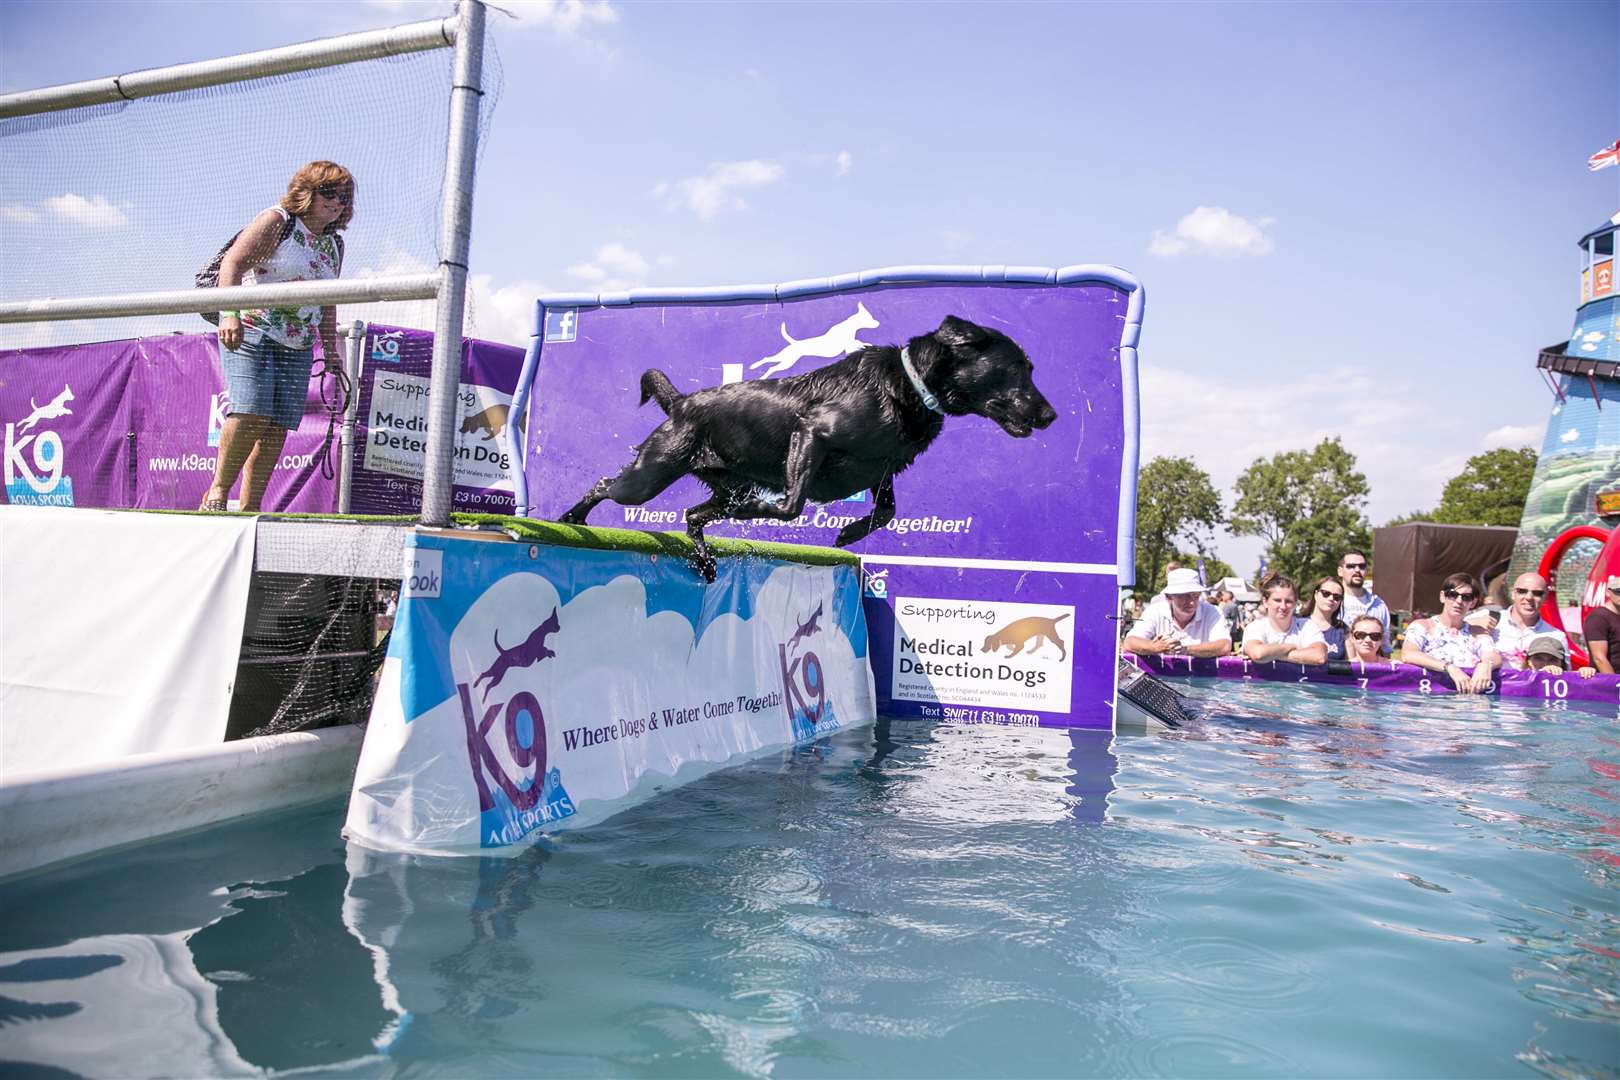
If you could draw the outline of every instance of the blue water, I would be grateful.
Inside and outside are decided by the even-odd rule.
[[[1064,733],[891,722],[708,777],[589,830],[510,860],[408,859],[345,850],[336,803],[127,850],[0,888],[0,1075],[231,1075],[297,1068],[330,1075],[899,1076],[1615,1076],[1620,1066],[1620,740],[1613,716],[1530,710],[1510,703],[1355,694],[1318,688],[1195,682],[1206,716],[1183,733],[1113,741]]]

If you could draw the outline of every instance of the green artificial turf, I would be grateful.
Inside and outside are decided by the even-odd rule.
[[[567,547],[689,556],[694,548],[684,532],[649,532],[637,530],[571,525],[491,513],[453,513],[452,522],[455,526],[498,530],[519,541]],[[716,556],[751,556],[816,565],[858,565],[858,555],[838,548],[712,537],[708,544]],[[261,513],[255,516],[282,519],[408,525],[416,523],[415,516],[304,513]],[[205,513],[197,510],[153,510],[140,512],[183,514]]]

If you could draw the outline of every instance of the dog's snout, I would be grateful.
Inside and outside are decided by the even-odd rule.
[[[1034,423],[1035,427],[1043,429],[1051,425],[1057,418],[1056,412],[1048,402],[1042,400]]]

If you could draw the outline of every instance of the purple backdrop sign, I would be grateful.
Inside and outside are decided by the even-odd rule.
[[[861,555],[879,705],[886,714],[1002,724],[1110,727],[1114,694],[1115,609],[1120,566],[1131,567],[1136,449],[1135,335],[1140,322],[1141,288],[1117,269],[1085,267],[1065,271],[904,269],[792,286],[541,299],[530,385],[518,385],[528,432],[518,502],[536,517],[558,518],[599,478],[616,473],[663,418],[655,404],[637,407],[639,375],[649,366],[662,369],[682,393],[727,382],[801,375],[867,345],[899,345],[954,316],[1001,330],[1020,344],[1034,363],[1034,381],[1059,415],[1051,427],[1016,440],[982,417],[947,417],[940,437],[895,481],[896,519],[853,547]],[[708,528],[711,534],[828,546],[843,525],[870,512],[871,494],[807,508],[796,521],[724,522]],[[707,489],[688,476],[642,507],[605,503],[592,513],[593,525],[681,530],[686,509],[707,499]]]
[[[188,509],[198,506],[214,471],[221,429],[229,410],[215,336],[211,332],[0,352],[0,424],[4,424],[4,498],[7,503],[77,506]],[[420,504],[421,447],[432,334],[375,325],[367,330],[359,387],[352,510],[359,513],[414,513]],[[465,347],[455,500],[461,508],[510,510],[512,501],[504,443],[505,416],[522,362],[521,349],[470,340]],[[301,425],[287,439],[263,505],[277,511],[328,512],[336,508],[337,435],[328,448],[330,418],[319,378],[311,378]]]

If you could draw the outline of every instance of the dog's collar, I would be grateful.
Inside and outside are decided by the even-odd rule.
[[[943,415],[943,411],[936,396],[927,388],[911,362],[909,354],[909,344],[901,349],[901,361],[904,372],[926,407],[935,412]]]

